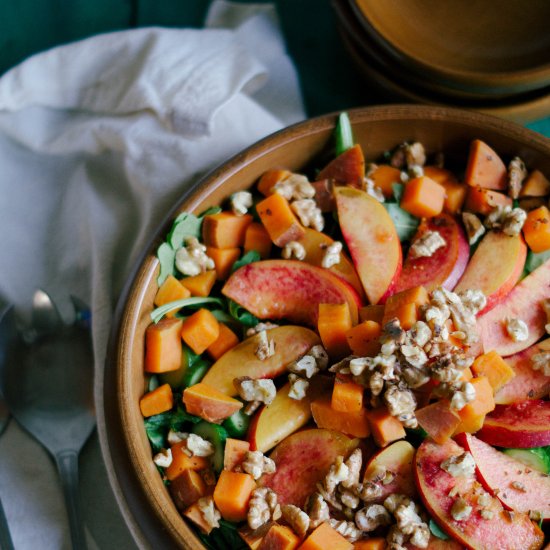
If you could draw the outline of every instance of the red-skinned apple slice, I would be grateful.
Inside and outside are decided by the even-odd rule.
[[[490,231],[479,244],[468,264],[465,271],[454,290],[459,291],[470,289],[482,290],[487,299],[487,304],[482,313],[488,312],[510,292],[517,282],[522,274],[526,258],[527,250],[523,237],[520,235],[512,237],[500,232]]]
[[[297,241],[304,247],[306,253],[305,262],[318,267],[322,267],[322,262],[325,255],[325,249],[335,241],[327,235],[323,233],[310,228],[305,228],[305,235]],[[364,299],[364,291],[354,266],[348,256],[341,252],[339,263],[328,268],[331,272],[341,278],[353,287],[361,298]]]
[[[254,379],[263,378],[273,378],[285,372],[287,365],[301,357],[313,346],[320,343],[318,335],[307,328],[290,325],[275,328],[268,331],[268,338],[274,341],[276,353],[262,361],[255,355],[259,344],[259,335],[251,336],[228,351],[210,367],[202,381],[207,384],[228,395],[232,396],[238,394],[232,381],[236,378],[247,376]]]
[[[383,302],[390,294],[401,270],[402,262],[402,256],[401,245],[393,221],[383,206],[375,199],[363,191],[350,187],[336,187],[334,191],[337,207],[339,222],[342,232],[369,302],[373,304]]]
[[[291,322],[316,327],[319,303],[348,303],[353,323],[357,323],[358,309],[361,305],[361,300],[353,288],[347,283],[329,271],[300,261],[290,260],[266,260],[249,264],[240,268],[231,275],[222,289],[222,293],[261,319],[285,319]]]
[[[522,448],[530,448],[550,445],[550,402],[541,400],[527,400],[522,402],[505,405],[497,405],[494,411],[487,415],[482,429],[475,435],[490,445],[501,447]]]
[[[294,433],[288,437],[274,449],[270,456],[275,462],[278,470],[273,474],[265,475],[259,480],[260,484],[271,488],[277,493],[279,504],[293,504],[302,508],[308,496],[315,492],[317,483],[325,477],[330,467],[339,455],[346,457],[359,445],[360,439],[352,439],[336,431],[321,429],[309,429]]]
[[[495,403],[501,405],[514,403],[528,399],[540,399],[548,395],[550,388],[550,376],[545,376],[542,370],[534,370],[532,366],[532,356],[542,351],[546,351],[550,343],[550,339],[547,339],[542,342],[538,343],[523,351],[506,358],[506,363],[514,370],[515,375],[511,380],[495,393]]]
[[[371,480],[374,474],[380,467],[384,467],[389,474],[393,475],[392,482],[381,485],[383,493],[375,502],[383,502],[388,495],[395,493],[404,494],[411,497],[415,497],[416,493],[412,471],[415,449],[411,444],[406,441],[402,440],[394,443],[376,453],[367,463],[364,475],[364,480]]]
[[[542,531],[531,521],[526,513],[517,512],[512,515],[504,510],[499,500],[488,495],[489,503],[482,508],[493,513],[491,519],[484,519],[480,514],[481,508],[477,501],[480,494],[486,494],[474,475],[454,477],[441,468],[441,463],[448,458],[461,455],[465,450],[451,439],[440,446],[431,439],[425,439],[417,451],[414,472],[418,491],[425,506],[443,530],[454,539],[468,548],[478,550],[536,550],[541,548],[544,538]],[[473,510],[468,518],[458,521],[452,517],[451,508],[459,495]]]
[[[485,350],[494,350],[504,357],[523,351],[539,340],[545,333],[546,315],[542,306],[542,301],[550,296],[550,259],[516,285],[509,294],[505,296],[501,302],[488,312],[478,317],[478,327]],[[528,328],[528,338],[522,341],[514,341],[506,330],[506,319],[514,319],[519,319],[526,323]]]
[[[397,283],[395,293],[422,285],[430,292],[441,285],[449,291],[454,288],[466,268],[469,258],[469,247],[462,228],[455,218],[447,214],[440,215],[423,221],[418,229],[413,241],[421,237],[425,232],[430,231],[438,232],[446,242],[445,246],[438,249],[429,257],[412,257],[410,253],[406,259]]]
[[[471,453],[476,463],[478,479],[487,490],[501,501],[505,508],[521,512],[538,511],[546,521],[550,518],[550,476],[529,468],[517,460],[499,451],[470,434],[462,433],[456,437],[456,441],[466,450]]]

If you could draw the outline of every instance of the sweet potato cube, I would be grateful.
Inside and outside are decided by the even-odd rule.
[[[529,212],[547,204],[547,197],[524,197],[518,199],[519,207],[528,212]]]
[[[363,398],[364,390],[363,386],[352,381],[351,377],[336,376],[334,383],[331,402],[331,406],[333,410],[341,412],[360,412],[363,408]]]
[[[442,444],[452,436],[459,425],[461,421],[460,416],[454,411],[450,409],[450,403],[445,400],[440,400],[416,410],[416,414],[419,424],[427,433],[433,439],[438,443]]]
[[[353,548],[355,550],[386,550],[386,542],[385,538],[381,537],[371,537],[373,538],[359,540],[354,543]]]
[[[367,437],[370,433],[369,424],[367,418],[367,410],[364,408],[357,412],[342,412],[334,410],[331,405],[331,401],[330,397],[321,397],[311,402],[311,409],[314,420],[318,427],[332,430],[336,430],[353,437]]]
[[[406,433],[400,421],[391,415],[385,407],[379,407],[379,408],[367,411],[367,416],[373,438],[376,444],[381,447],[385,447],[386,446],[394,441],[404,438]]]
[[[256,205],[256,210],[273,243],[280,247],[284,247],[288,242],[298,240],[304,236],[305,230],[298,220],[291,208],[287,200],[276,192],[260,202]]]
[[[536,253],[543,252],[550,249],[550,212],[546,206],[542,206],[528,213],[527,218],[523,227],[523,234],[528,245],[531,250]]]
[[[224,469],[232,471],[236,467],[241,464],[250,448],[250,443],[247,441],[238,439],[228,438],[226,441],[224,451]]]
[[[352,326],[352,320],[348,303],[338,304],[319,303],[318,324],[318,331],[324,346],[331,358],[336,359],[341,358],[349,354],[349,345],[346,337],[346,333]]]
[[[202,533],[207,535],[211,532],[213,528],[210,523],[206,521],[198,505],[198,503],[194,503],[188,508],[182,514],[193,523]]]
[[[415,216],[420,217],[432,217],[438,215],[442,212],[446,195],[444,187],[427,176],[422,176],[412,179],[406,184],[400,206],[405,210]]]
[[[454,215],[461,211],[465,201],[468,189],[468,186],[461,183],[448,181],[441,183],[445,190],[444,211],[450,214]]]
[[[176,300],[188,298],[191,294],[189,290],[177,279],[173,275],[169,275],[162,284],[157,292],[153,303],[158,307]],[[167,313],[165,317],[172,318],[176,314],[177,310],[174,310]]]
[[[369,174],[369,178],[374,182],[375,186],[379,187],[386,198],[391,198],[393,194],[393,184],[401,184],[401,170],[390,165],[379,165],[373,172]]]
[[[435,181],[440,184],[447,183],[457,183],[457,180],[454,174],[450,170],[437,166],[431,165],[427,165],[423,167],[423,171],[424,175]]]
[[[363,184],[365,173],[365,162],[363,152],[360,144],[355,144],[329,162],[318,174],[318,179],[330,179],[339,184],[348,184],[360,188]]]
[[[172,455],[172,463],[165,470],[165,474],[168,480],[172,481],[182,474],[187,469],[198,471],[207,468],[209,464],[208,459],[204,457],[190,456],[187,453],[187,442],[185,440],[174,444],[170,447]]]
[[[142,396],[139,403],[141,412],[144,417],[148,417],[168,411],[173,407],[173,395],[172,390],[169,384],[164,384]]]
[[[256,487],[256,483],[250,474],[244,473],[222,470],[217,482],[213,495],[214,501],[224,520],[238,522],[245,520],[247,516],[249,499],[252,492]]]
[[[534,170],[528,175],[522,187],[518,197],[544,197],[550,194],[550,182],[540,170]]]
[[[192,296],[203,297],[209,296],[217,278],[216,270],[209,270],[211,271],[206,271],[198,275],[184,278],[180,281],[183,286],[189,290]]]
[[[248,227],[245,234],[244,247],[244,252],[255,251],[259,253],[261,258],[264,259],[269,258],[271,253],[272,245],[271,237],[263,225],[257,222],[253,222]]]
[[[215,267],[215,272],[218,280],[224,281],[229,277],[233,264],[238,260],[241,254],[241,248],[228,248],[224,249],[213,247],[207,247],[206,254],[214,261]]]
[[[181,340],[181,335],[182,320],[174,318],[164,318],[156,324],[152,324],[147,327],[145,335],[145,348],[144,371],[152,373],[159,373],[177,370],[181,366],[183,350]]]
[[[488,145],[484,142],[476,139],[471,142],[464,180],[466,184],[477,187],[478,186],[485,189],[506,190],[508,179],[508,174],[506,166],[497,153]]]
[[[259,546],[259,550],[295,550],[300,544],[300,538],[287,526],[277,524],[273,524],[267,533]]]
[[[185,469],[182,473],[172,480],[169,486],[170,493],[179,511],[184,510],[193,504],[200,498],[206,495],[207,491],[206,485],[201,475],[196,470],[190,469]]]
[[[479,187],[472,187],[468,189],[465,204],[465,210],[478,214],[487,215],[497,206],[512,206],[513,200],[505,194]]]
[[[476,393],[475,399],[458,412],[461,422],[455,431],[455,435],[462,432],[474,433],[481,428],[486,414],[494,410],[495,406],[493,389],[487,377],[481,376],[470,380],[470,383],[474,386]]]
[[[276,522],[270,521],[265,523],[258,528],[253,530],[246,526],[243,527],[238,530],[238,534],[247,545],[250,550],[258,550],[261,544],[263,539],[269,530]]]
[[[381,346],[379,339],[382,331],[381,326],[378,322],[372,321],[365,321],[346,331],[346,336],[349,347],[354,355],[374,357],[379,353]]]
[[[353,550],[353,544],[348,541],[326,522],[323,522],[307,537],[301,546],[299,546],[299,550],[324,550],[328,549],[333,550]]]
[[[218,339],[220,330],[218,321],[210,311],[205,309],[200,309],[184,321],[181,327],[181,337],[188,346],[197,354],[201,354]]]
[[[385,306],[381,304],[370,305],[364,306],[359,309],[359,319],[361,322],[368,321],[374,321],[382,325],[384,314]]]
[[[240,216],[226,211],[214,214],[204,216],[202,227],[202,233],[203,241],[206,246],[219,248],[223,249],[241,247],[244,243],[246,229],[252,222],[252,216],[248,214]]]
[[[273,193],[273,188],[277,183],[286,179],[291,176],[291,172],[285,169],[274,168],[266,171],[260,178],[257,185],[257,190],[263,195],[267,197]]]
[[[239,343],[239,338],[228,326],[223,323],[219,323],[219,333],[218,337],[206,350],[209,356],[214,360],[218,359],[225,353],[234,347]]]
[[[201,382],[185,389],[183,393],[182,399],[188,413],[202,418],[210,422],[218,424],[242,408],[243,402],[228,396],[216,389],[204,383]]]
[[[473,372],[477,376],[486,376],[495,393],[515,376],[515,372],[497,352],[493,350],[478,357],[475,360],[471,368]]]
[[[382,327],[392,319],[397,317],[401,320],[400,315],[405,318],[405,314],[412,315],[412,309],[408,308],[407,304],[414,304],[417,319],[419,317],[420,307],[429,303],[429,294],[423,286],[418,286],[397,293],[389,297],[386,302],[382,323]]]

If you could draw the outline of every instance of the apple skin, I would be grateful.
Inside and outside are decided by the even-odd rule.
[[[359,445],[360,440],[350,438],[337,431],[313,428],[297,432],[288,437],[274,449],[270,456],[275,461],[277,468],[275,473],[262,476],[259,481],[260,485],[269,487],[277,493],[279,504],[294,504],[302,509],[308,496],[316,490],[316,484],[326,476],[330,467],[339,455],[346,457]]]
[[[444,213],[429,219],[423,220],[413,240],[418,238],[427,231],[438,231],[445,241],[446,245],[438,249],[429,257],[414,258],[409,254],[405,261],[399,278],[396,284],[395,293],[422,285],[429,292],[440,286],[452,291],[465,270],[469,260],[469,246],[462,228],[455,218],[448,214]]]
[[[336,187],[334,191],[340,227],[345,241],[370,304],[382,303],[394,290],[394,286],[402,267],[402,254],[401,245],[393,221],[381,203],[363,191],[350,187]]]
[[[233,383],[234,378],[247,376],[254,379],[263,378],[273,378],[285,372],[287,365],[303,356],[313,346],[321,343],[317,334],[311,330],[304,327],[288,325],[268,330],[268,338],[274,341],[277,353],[262,361],[257,357],[255,352],[259,344],[259,335],[250,336],[227,352],[211,366],[201,381],[230,396],[238,395]]]
[[[505,405],[497,405],[493,412],[487,415],[483,426],[480,431],[476,434],[479,439],[493,446],[517,448],[530,448],[550,445],[550,402],[541,400],[527,400],[522,402]]]
[[[455,438],[458,444],[471,453],[476,463],[477,477],[487,491],[500,500],[506,509],[527,513],[531,510],[536,510],[541,512],[545,521],[550,520],[550,476],[542,474],[538,471],[530,469],[520,462],[496,449],[470,434],[462,433]],[[516,481],[524,486],[525,490],[514,489],[512,485]]]
[[[521,235],[512,237],[500,232],[490,231],[483,238],[469,262],[463,275],[455,288],[455,292],[471,289],[482,290],[487,299],[487,305],[480,314],[486,313],[501,301],[513,288],[521,276],[523,271],[527,253],[527,247]]]
[[[550,344],[550,339],[546,339],[545,341],[538,343],[523,351],[506,358],[506,363],[515,371],[515,376],[506,384],[495,393],[495,403],[501,405],[510,404],[528,399],[540,399],[546,396],[550,390],[550,376],[545,376],[543,372],[532,369],[532,356],[542,351],[544,346]]]
[[[545,333],[546,315],[541,304],[543,300],[549,296],[550,286],[550,260],[547,261],[521,281],[504,297],[502,301],[485,314],[478,316],[477,323],[483,346],[485,350],[494,350],[502,356],[506,357],[527,349],[541,338]],[[504,320],[508,318],[518,318],[526,323],[529,330],[528,339],[516,342],[507,334]]]
[[[388,472],[393,473],[395,477],[390,483],[381,485],[383,493],[375,502],[379,503],[384,501],[390,494],[397,493],[406,495],[410,497],[415,497],[416,493],[412,471],[415,449],[408,441],[400,440],[378,451],[367,463],[364,475],[364,481],[369,479],[369,474],[378,466],[384,466]]]
[[[423,503],[442,530],[467,548],[478,550],[539,550],[542,546],[545,534],[530,520],[528,514],[517,512],[511,516],[503,508],[499,500],[489,496],[489,504],[483,508],[494,512],[492,519],[483,519],[480,514],[480,507],[477,502],[478,482],[475,475],[454,477],[440,467],[441,463],[448,458],[461,455],[464,451],[455,441],[449,440],[441,445],[428,438],[418,448],[415,461],[414,473],[418,491]],[[472,508],[472,512],[468,519],[457,521],[451,516],[451,509],[459,494]],[[455,496],[448,496],[452,489],[456,492]]]
[[[358,309],[363,304],[356,292],[350,285],[328,270],[295,260],[264,260],[245,265],[234,272],[229,278],[222,289],[222,293],[239,304],[260,319],[269,319],[274,320],[283,319],[300,325],[317,326],[318,310],[319,303],[348,303],[353,323],[356,324],[358,319]]]

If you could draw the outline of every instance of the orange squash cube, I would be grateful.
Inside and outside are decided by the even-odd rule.
[[[206,254],[214,261],[215,267],[215,272],[218,280],[226,280],[229,276],[233,265],[239,258],[241,254],[240,248],[228,248],[224,249],[213,247],[207,247]]]
[[[536,253],[543,252],[550,249],[550,212],[546,206],[542,206],[528,213],[527,218],[523,227],[523,234],[528,245],[531,250]]]
[[[381,304],[374,305],[370,305],[364,306],[359,309],[359,318],[360,322],[369,321],[374,321],[382,325],[384,314],[385,306]]]
[[[443,209],[446,193],[444,187],[427,176],[422,176],[412,179],[406,184],[400,206],[405,210],[415,216],[420,217],[432,217],[440,214]]]
[[[259,550],[295,550],[300,544],[300,539],[289,527],[275,523],[271,527],[260,544]]]
[[[260,193],[266,197],[272,194],[272,190],[275,185],[279,182],[284,180],[291,176],[291,171],[284,169],[274,168],[266,171],[260,178],[257,185],[257,189]]]
[[[204,457],[190,456],[187,453],[187,442],[185,440],[174,444],[170,447],[172,455],[172,463],[165,470],[165,474],[168,480],[172,481],[182,474],[184,471],[189,469],[197,471],[206,469],[209,465],[208,459]]]
[[[314,400],[311,404],[311,409],[314,420],[318,427],[332,430],[336,430],[353,437],[366,437],[370,434],[369,423],[367,417],[367,409],[363,408],[357,412],[342,412],[334,410],[331,405],[331,401],[330,397],[322,397]]]
[[[180,368],[182,361],[183,349],[181,341],[181,336],[182,320],[174,318],[164,318],[156,324],[152,324],[147,327],[145,334],[145,350],[144,371],[151,373],[161,373],[176,370]]]
[[[353,550],[353,544],[348,541],[326,522],[323,522],[307,537],[301,546],[299,546],[299,550]]]
[[[281,248],[290,241],[296,241],[303,237],[305,233],[305,229],[300,223],[292,210],[287,200],[279,194],[275,193],[260,201],[256,206],[256,210],[273,243]]]
[[[472,365],[471,369],[476,376],[486,376],[495,393],[515,376],[515,372],[497,352],[493,350],[477,357]]]
[[[373,172],[369,174],[369,178],[374,182],[375,186],[380,188],[385,198],[391,198],[393,194],[393,184],[401,184],[401,170],[390,165],[379,165]]]
[[[189,290],[192,296],[205,297],[209,296],[217,278],[216,270],[209,270],[211,271],[206,271],[198,275],[184,278],[180,281],[183,286]]]
[[[363,357],[374,357],[379,353],[381,346],[379,339],[382,331],[381,326],[378,322],[367,320],[346,331],[346,336],[350,350],[353,354]]]
[[[385,447],[386,446],[394,441],[404,438],[406,435],[405,429],[399,420],[391,415],[385,407],[379,407],[379,408],[367,411],[367,416],[373,438],[376,444],[381,447]]]
[[[172,390],[169,384],[164,384],[142,396],[139,403],[141,412],[144,417],[147,417],[163,413],[169,410],[173,407],[173,395]]]
[[[178,510],[184,510],[194,503],[200,498],[206,495],[207,491],[206,485],[201,475],[196,470],[190,469],[185,469],[182,473],[172,480],[169,486],[170,493]]]
[[[352,326],[352,320],[348,303],[338,304],[319,304],[318,325],[318,331],[324,346],[331,358],[336,359],[343,357],[349,353],[349,345],[346,337],[346,333]]]
[[[465,204],[465,210],[478,214],[487,215],[497,206],[512,206],[513,202],[511,198],[502,193],[479,187],[472,187],[468,189]]]
[[[248,509],[248,504],[252,492],[256,487],[256,483],[250,474],[244,473],[222,470],[213,493],[214,502],[224,520],[238,522],[246,520]]]
[[[177,300],[188,298],[191,294],[189,290],[177,279],[173,275],[169,275],[159,288],[154,300],[154,304],[158,307]],[[174,310],[167,313],[166,317],[170,318],[176,314],[177,310]]]
[[[204,216],[202,227],[202,235],[204,244],[208,247],[213,247],[223,249],[241,247],[244,242],[247,227],[252,223],[252,216],[248,214],[240,216],[226,211],[214,214]]]
[[[336,376],[332,393],[331,406],[333,410],[341,412],[360,412],[363,408],[363,398],[364,390],[363,386],[352,381],[351,378],[342,376]]]
[[[253,222],[248,227],[245,234],[244,247],[244,252],[255,251],[259,253],[261,258],[264,259],[269,258],[271,253],[272,245],[271,237],[265,228],[261,223]]]
[[[223,323],[219,323],[219,337],[208,347],[206,351],[208,354],[214,361],[218,359],[225,353],[234,347],[239,343],[239,338],[228,326]]]
[[[533,170],[526,179],[519,194],[519,197],[544,197],[550,194],[550,182],[540,170]]]
[[[205,309],[200,309],[184,321],[181,327],[181,337],[188,346],[197,354],[201,354],[218,339],[220,330],[218,321],[210,311]]]

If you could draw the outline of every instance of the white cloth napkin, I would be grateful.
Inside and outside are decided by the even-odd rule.
[[[149,28],[111,33],[54,49],[32,57],[0,78],[0,300],[15,304],[19,313],[28,316],[33,290],[40,287],[49,292],[67,320],[70,316],[69,293],[91,304],[96,372],[95,386],[99,431],[103,430],[101,413],[104,357],[111,317],[118,295],[135,260],[174,201],[204,173],[258,139],[304,117],[296,73],[285,51],[273,6],[230,3],[218,0],[210,7],[205,30]],[[53,462],[42,448],[13,422],[0,440],[0,492],[16,549],[57,549],[70,547],[64,504]],[[81,454],[81,490],[91,548],[130,548],[134,545],[125,527],[107,479],[96,434]]]

